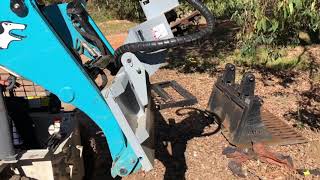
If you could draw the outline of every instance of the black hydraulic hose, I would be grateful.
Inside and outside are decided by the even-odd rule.
[[[213,14],[210,11],[201,1],[202,0],[186,0],[188,3],[196,9],[203,15],[207,22],[207,27],[193,34],[188,35],[180,37],[177,37],[169,39],[157,41],[139,42],[126,44],[118,48],[115,52],[115,57],[116,65],[118,60],[124,53],[129,52],[149,51],[153,51],[175,47],[184,45],[195,42],[209,35],[213,32],[214,25],[215,23]]]
[[[96,45],[103,55],[108,55],[107,48],[97,34],[90,24],[88,20],[88,15],[84,8],[79,0],[76,0],[68,4],[67,11],[69,15],[74,19],[72,20],[80,24],[80,27],[76,26],[77,25],[74,26],[77,30],[82,36]]]
[[[75,27],[80,34],[85,38],[89,40],[95,44],[101,52],[102,55],[106,55],[108,54],[107,51],[104,46],[103,42],[96,36],[88,32],[81,30],[79,27],[75,26]],[[82,25],[83,29],[87,30],[89,29],[84,28],[84,25],[83,27]],[[83,25],[83,22],[81,22],[79,23]]]

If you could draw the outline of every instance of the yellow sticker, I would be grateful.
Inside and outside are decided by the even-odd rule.
[[[306,170],[303,172],[304,176],[309,176],[311,174],[309,170]]]

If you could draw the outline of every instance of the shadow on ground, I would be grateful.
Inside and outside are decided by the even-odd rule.
[[[81,140],[83,147],[83,154],[85,169],[85,175],[84,180],[92,180],[109,179],[113,179],[110,170],[112,166],[112,160],[106,139],[101,130],[86,114],[78,110],[76,114],[76,118],[80,120],[79,123],[81,134]],[[116,179],[122,179],[117,177]]]
[[[320,84],[315,84],[317,85],[312,85],[310,89],[301,93],[300,94],[300,98],[298,102],[298,107],[296,111],[291,111],[284,115],[288,119],[293,119],[298,123],[294,126],[302,127],[307,126],[312,130],[315,131],[319,131],[320,129]]]
[[[186,148],[188,141],[196,137],[200,137],[214,135],[220,131],[221,125],[213,115],[208,112],[194,108],[181,108],[176,111],[176,115],[186,117],[180,122],[176,124],[174,119],[169,119],[169,123],[166,121],[159,111],[155,111],[155,152],[156,158],[162,162],[166,168],[164,179],[185,179],[185,175],[187,168],[185,154]],[[77,118],[81,119],[80,127],[82,140],[84,148],[85,171],[86,175],[84,179],[112,179],[110,169],[112,165],[112,161],[108,147],[104,136],[99,127],[96,126],[92,120],[83,113],[79,111]],[[207,131],[203,130],[207,127],[211,127],[211,125],[215,125]],[[117,179],[122,179],[118,177]]]
[[[269,86],[268,82],[267,81],[272,79],[272,75],[280,80],[279,85],[283,86],[284,88],[288,88],[290,85],[291,84],[295,82],[295,78],[299,75],[299,73],[294,71],[288,70],[278,70],[270,68],[260,66],[258,67],[253,67],[253,69],[257,71],[262,77],[261,79],[263,83],[265,86]]]
[[[319,57],[317,57],[313,54],[309,52],[310,62],[307,73],[308,73],[309,78],[309,82],[310,86],[309,90],[299,93],[298,107],[296,111],[291,111],[284,115],[288,119],[293,119],[297,122],[296,126],[301,127],[308,126],[311,130],[315,131],[319,131],[320,129],[320,83],[316,81],[316,77],[320,75],[319,73],[320,67]]]
[[[185,153],[187,146],[188,141],[196,137],[200,137],[213,135],[219,132],[221,127],[220,123],[217,123],[215,119],[212,115],[205,111],[199,109],[193,108],[184,108],[176,110],[176,114],[179,116],[187,117],[177,124],[174,119],[169,119],[169,123],[167,123],[161,114],[157,111],[156,118],[156,158],[160,160],[166,168],[164,179],[185,179],[185,175],[187,168]],[[213,124],[217,125],[213,128],[214,129],[210,128],[211,132],[206,132],[203,130]]]
[[[228,20],[220,20],[217,24],[213,34],[210,35],[210,37],[205,37],[209,40],[199,42],[194,44],[190,46],[181,47],[177,47],[169,51],[167,60],[168,64],[165,68],[170,69],[175,69],[183,73],[189,73],[198,72],[203,73],[205,72],[214,73],[219,62],[214,60],[214,58],[219,56],[219,54],[228,52],[232,52],[236,47],[235,40],[235,35],[238,29],[236,25],[232,22]]]

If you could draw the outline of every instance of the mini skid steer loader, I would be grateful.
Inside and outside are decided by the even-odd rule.
[[[58,112],[61,107],[60,101],[73,105],[86,114],[104,133],[110,152],[113,161],[111,171],[113,177],[119,176],[123,177],[140,170],[148,171],[153,168],[154,154],[153,137],[154,105],[151,95],[151,89],[167,102],[158,106],[162,108],[191,105],[197,102],[196,98],[174,81],[151,85],[149,79],[165,62],[166,54],[169,48],[187,45],[200,40],[211,35],[214,28],[214,18],[208,8],[199,0],[185,0],[206,19],[208,25],[193,34],[175,37],[171,29],[168,18],[168,12],[172,12],[179,4],[178,0],[139,0],[146,17],[146,21],[129,30],[128,37],[123,45],[115,50],[104,36],[86,10],[86,0],[74,0],[68,3],[59,3],[46,5],[40,0],[0,0],[0,66],[10,73],[8,80],[0,85],[4,96],[0,96],[0,173],[4,166],[11,165],[23,170],[25,175],[36,178],[41,179],[34,170],[28,170],[27,166],[49,158],[48,164],[38,164],[38,168],[45,165],[54,166],[52,159],[63,159],[65,155],[71,160],[75,156],[80,156],[77,161],[64,160],[65,171],[70,179],[78,179],[84,175],[79,175],[81,160],[81,145],[76,123],[71,122],[73,115],[64,113],[57,118],[54,114]],[[259,141],[258,136],[267,141],[274,138],[266,128],[275,122],[263,122],[260,117],[260,105],[254,93],[254,76],[250,74],[246,75],[240,85],[235,85],[235,66],[227,65],[225,73],[215,85],[208,109],[219,117],[230,134],[228,139],[234,144],[247,144],[253,141]],[[29,80],[45,89],[50,117],[47,123],[45,114],[36,116],[46,122],[45,129],[49,129],[49,133],[40,147],[34,144],[32,139],[39,139],[39,133],[19,133],[28,145],[27,151],[18,151],[13,140],[14,135],[13,130],[14,123],[20,129],[34,129],[34,126],[27,123],[34,121],[35,115],[28,115],[33,98],[26,96],[20,99],[13,91],[18,85],[16,78]],[[180,101],[175,101],[162,89],[170,85],[186,99]],[[17,113],[26,116],[13,118],[16,110],[23,108],[28,110]],[[57,173],[46,174],[46,179],[59,179]],[[108,75],[113,77],[112,82],[108,84]],[[95,83],[98,78],[102,81]],[[22,122],[27,125],[21,127]],[[284,134],[291,134],[287,130]],[[44,129],[40,126],[39,131]],[[110,72],[107,76],[106,70]]]

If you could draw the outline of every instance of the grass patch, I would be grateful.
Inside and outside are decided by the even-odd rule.
[[[114,34],[116,34],[127,33],[129,29],[136,26],[138,24],[136,23],[125,20],[110,20],[108,21],[97,23],[97,24],[103,33],[107,35]]]
[[[307,63],[307,59],[305,59],[301,60],[300,58],[296,57],[291,58],[283,57],[284,58],[279,58],[275,60],[267,62],[266,67],[277,70],[283,70],[294,69],[303,70],[307,68],[308,67]]]
[[[314,84],[315,83],[320,83],[320,73],[316,73],[313,77]]]
[[[308,68],[310,60],[309,56],[305,52],[305,48],[300,46],[296,47],[291,47],[276,49],[272,49],[262,46],[258,47],[254,55],[250,56],[243,56],[240,50],[236,50],[230,55],[225,58],[227,62],[231,62],[236,64],[240,66],[255,67],[266,67],[270,69],[279,70],[304,70]]]
[[[88,12],[92,18],[93,18],[96,23],[100,23],[108,21],[113,19],[110,15],[106,14],[103,13],[96,10],[89,9]]]
[[[254,55],[243,56],[240,49],[236,49],[232,52],[221,52],[217,54],[207,57],[201,57],[192,51],[180,52],[176,50],[175,54],[170,56],[169,55],[168,64],[165,68],[178,70],[179,72],[188,73],[192,73],[196,72],[203,73],[212,73],[216,71],[216,67],[220,67],[227,63],[231,63],[235,64],[239,66],[250,68],[257,68],[262,67],[271,70],[279,71],[296,70],[308,70],[310,67],[310,63],[311,61],[309,55],[304,47],[300,46],[296,47],[287,47],[271,49],[261,46],[256,49]]]
[[[127,33],[129,29],[137,25],[137,23],[125,20],[116,20],[106,11],[97,7],[92,5],[92,3],[88,3],[88,8],[87,8],[90,15],[97,24],[102,32],[106,35],[115,34]]]
[[[90,15],[94,20],[96,23],[100,23],[108,21],[114,19],[110,14],[111,13],[109,13],[103,9],[93,5],[92,3],[88,3],[87,6],[87,10]]]

